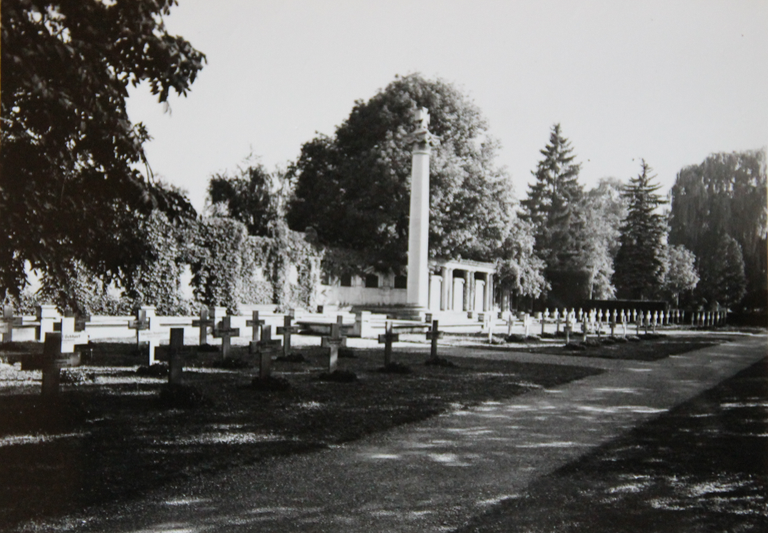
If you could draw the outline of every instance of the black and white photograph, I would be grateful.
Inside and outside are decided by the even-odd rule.
[[[19,533],[707,533],[768,532],[768,0],[0,0],[0,532]]]

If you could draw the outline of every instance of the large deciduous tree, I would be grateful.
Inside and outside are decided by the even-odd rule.
[[[663,283],[665,268],[665,248],[666,224],[664,216],[656,209],[665,202],[661,196],[655,193],[661,186],[651,182],[656,177],[651,174],[651,169],[644,159],[641,163],[641,173],[636,177],[631,178],[629,184],[625,189],[624,194],[628,201],[628,213],[621,227],[620,244],[615,260],[613,281],[621,298],[642,299],[649,299],[658,295]]]
[[[146,82],[160,102],[167,102],[171,90],[184,96],[204,63],[204,56],[182,38],[169,35],[162,22],[176,0],[118,0],[112,3],[95,0],[2,0],[2,146],[0,184],[0,293],[17,293],[26,285],[25,263],[46,275],[58,276],[75,261],[101,276],[126,278],[151,252],[142,239],[138,221],[158,208],[172,217],[195,214],[184,195],[159,185],[152,179],[142,146],[150,136],[142,124],[132,124],[126,112],[127,86]]]
[[[415,110],[425,106],[430,112],[430,132],[440,140],[432,152],[430,174],[430,255],[434,257],[461,257],[479,260],[491,260],[504,243],[510,223],[514,223],[512,188],[506,172],[494,165],[497,143],[487,135],[487,125],[478,108],[452,85],[441,80],[428,80],[417,74],[397,78],[367,102],[358,101],[347,119],[337,129],[333,137],[320,135],[305,144],[298,159],[288,172],[295,183],[295,195],[287,214],[289,225],[298,231],[313,226],[321,243],[363,252],[371,263],[381,268],[400,268],[406,264],[411,164]]]
[[[707,240],[712,243],[712,248],[709,252],[698,258],[697,264],[701,278],[697,287],[697,292],[702,302],[709,307],[719,305],[730,309],[740,302],[746,293],[746,286],[745,265],[741,248],[738,241],[723,231],[711,236]]]
[[[210,179],[208,189],[209,210],[213,216],[233,218],[245,224],[250,235],[261,236],[271,235],[275,230],[275,225],[284,217],[285,201],[288,194],[288,183],[279,172],[271,173],[260,163],[247,160],[247,166],[239,168],[234,174],[227,173],[215,174]]]
[[[712,292],[718,287],[706,280],[719,278],[718,271],[727,270],[726,265],[717,265],[718,259],[724,261],[727,257],[722,234],[727,234],[739,244],[743,256],[744,270],[748,292],[757,297],[760,306],[765,306],[765,293],[768,276],[766,265],[768,250],[767,242],[768,230],[768,185],[766,177],[766,150],[728,153],[718,153],[708,156],[701,164],[688,166],[681,170],[671,191],[670,234],[670,243],[683,245],[694,252],[698,259],[698,267],[702,282],[697,292],[705,299],[723,302],[722,297]],[[715,269],[710,274],[709,268]]]
[[[669,245],[667,248],[664,284],[667,293],[674,299],[676,307],[679,306],[680,297],[681,293],[692,291],[697,285],[700,279],[695,266],[696,258],[692,251],[681,245]]]
[[[621,225],[627,214],[627,199],[622,195],[623,183],[617,179],[605,178],[599,182],[598,186],[586,192],[577,205],[574,243],[575,253],[570,262],[574,268],[587,274],[587,298],[608,299],[614,297],[616,292],[612,280],[614,269],[614,259],[618,251]]]

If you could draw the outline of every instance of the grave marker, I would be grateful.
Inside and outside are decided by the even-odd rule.
[[[136,320],[129,321],[128,328],[136,330],[136,339],[137,351],[140,351],[142,342],[146,342],[148,346],[148,366],[155,364],[155,350],[157,346],[158,340],[156,336],[158,332],[151,331],[155,310],[153,306],[144,306],[137,310]],[[142,331],[146,331],[149,335],[151,333],[155,336],[145,336],[142,340]]]
[[[257,354],[259,358],[259,379],[268,379],[271,374],[271,362],[272,356],[280,350],[282,342],[278,339],[272,339],[272,330],[271,326],[263,326],[261,334],[261,339],[257,341],[251,341],[250,346],[250,351]]]
[[[337,370],[338,360],[338,352],[340,346],[344,345],[346,338],[341,336],[341,324],[342,318],[340,315],[337,319],[337,323],[333,324],[331,328],[331,336],[322,338],[322,346],[329,348],[329,361],[328,372],[332,373]]]
[[[170,342],[168,354],[169,374],[169,384],[181,384],[183,375],[184,363],[183,349],[184,347],[184,328],[170,328]]]
[[[386,366],[391,363],[392,346],[393,342],[399,342],[399,335],[393,332],[391,322],[387,321],[385,325],[385,333],[378,336],[378,344],[385,344],[384,353],[384,365]]]
[[[45,335],[42,366],[42,386],[41,395],[47,397],[53,396],[58,393],[60,384],[60,372],[61,368],[66,367],[78,366],[80,362],[80,355],[74,351],[76,345],[71,343],[73,333],[50,332]],[[74,330],[74,320],[72,320],[71,325],[67,325],[65,330]],[[73,334],[79,336],[87,334],[79,332]],[[69,339],[65,340],[68,335]]]
[[[437,349],[438,345],[437,341],[442,336],[442,332],[439,331],[438,324],[438,320],[433,320],[432,325],[429,331],[427,332],[426,337],[431,340],[430,359],[437,359],[438,357]]]
[[[261,330],[265,324],[265,320],[259,318],[259,311],[255,309],[252,313],[252,319],[246,321],[246,326],[252,328],[252,341],[254,342],[260,340],[261,336]]]
[[[301,329],[301,327],[296,325],[290,325],[293,319],[292,315],[289,314],[284,317],[284,325],[276,329],[277,334],[283,335],[283,355],[287,357],[290,353],[291,347],[291,337],[293,333],[298,333]]]
[[[192,325],[199,328],[199,345],[202,346],[208,344],[207,340],[208,330],[209,327],[214,327],[215,323],[215,319],[209,318],[209,310],[207,307],[203,307],[200,312],[200,318],[192,321]]]
[[[229,355],[231,344],[231,338],[240,336],[240,329],[231,326],[231,316],[224,316],[214,329],[213,334],[214,338],[221,338],[222,342],[222,356],[225,360]]]

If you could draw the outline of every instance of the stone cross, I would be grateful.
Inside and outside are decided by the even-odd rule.
[[[399,335],[393,332],[392,323],[387,321],[385,325],[385,333],[378,336],[378,344],[385,344],[384,353],[384,361],[385,367],[391,363],[392,346],[393,342],[399,342]]]
[[[566,345],[570,343],[570,335],[572,331],[573,327],[574,316],[572,312],[568,313],[566,310],[565,316],[564,333],[565,335]]]
[[[42,388],[41,392],[42,396],[53,396],[57,394],[59,390],[60,380],[60,372],[61,368],[79,365],[79,355],[74,352],[75,345],[71,343],[71,339],[65,342],[65,337],[71,333],[55,332],[48,332],[45,337],[43,353],[42,376]],[[72,319],[71,327],[67,326],[66,330],[70,329],[74,330],[74,319]],[[84,335],[81,333],[76,333],[76,335]]]
[[[283,355],[287,357],[290,353],[291,347],[291,337],[293,333],[298,333],[301,329],[301,327],[296,325],[290,325],[293,319],[292,315],[289,314],[284,316],[284,325],[276,329],[277,334],[283,335]]]
[[[332,373],[337,370],[338,362],[338,355],[339,347],[344,344],[345,338],[341,334],[341,316],[339,316],[337,322],[331,326],[331,335],[328,337],[323,337],[322,342],[322,346],[329,348],[329,359],[328,372]]]
[[[65,354],[74,353],[77,345],[82,345],[87,343],[89,339],[89,335],[85,332],[76,330],[76,323],[74,317],[63,317],[60,323],[54,326],[61,333],[60,346],[60,353]]]
[[[278,339],[272,339],[272,326],[263,326],[262,330],[261,339],[257,341],[251,341],[250,346],[250,351],[259,355],[259,379],[268,379],[271,374],[271,362],[272,356],[280,350],[282,342]]]
[[[128,328],[136,330],[136,337],[137,351],[141,349],[142,339],[141,331],[145,331],[150,332],[152,325],[153,308],[142,308],[137,311],[136,320],[129,321]],[[155,363],[155,349],[157,345],[157,339],[151,337],[144,340],[148,343],[148,365],[151,366]]]
[[[170,328],[170,342],[168,355],[169,371],[169,376],[168,380],[169,384],[181,384],[182,380],[184,365],[183,349],[184,347],[184,328]]]
[[[442,332],[439,331],[439,327],[438,320],[433,320],[432,325],[430,329],[426,335],[427,339],[431,340],[430,359],[437,359],[438,355],[437,351],[438,343],[438,339],[442,336]]]
[[[36,321],[38,322],[36,338],[40,341],[44,341],[46,333],[54,331],[54,325],[60,318],[60,316],[55,305],[38,305],[36,311]]]
[[[4,306],[3,308],[2,319],[0,319],[0,333],[2,333],[2,342],[11,342],[13,339],[13,328],[22,326],[23,318],[14,316],[14,312],[12,306]]]
[[[215,320],[210,318],[209,317],[209,310],[207,307],[203,307],[200,312],[200,318],[192,321],[192,327],[199,327],[199,345],[202,346],[207,344],[208,328],[215,326]]]
[[[246,326],[252,327],[252,341],[257,341],[261,338],[260,334],[261,330],[265,324],[265,319],[259,319],[259,311],[255,309],[252,313],[252,319],[246,321]]]
[[[231,325],[231,316],[226,316],[215,326],[213,333],[214,338],[222,338],[222,357],[226,359],[229,354],[231,346],[231,338],[240,336],[240,332],[239,328],[233,328]]]

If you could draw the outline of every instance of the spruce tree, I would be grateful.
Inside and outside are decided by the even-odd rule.
[[[533,224],[536,238],[535,249],[537,253],[546,263],[548,270],[561,270],[569,268],[569,258],[574,251],[573,239],[576,205],[582,195],[582,189],[577,180],[581,165],[574,163],[575,155],[568,139],[562,136],[560,124],[555,124],[552,128],[549,142],[541,152],[544,157],[538,164],[535,172],[536,182],[529,186],[528,197],[521,202],[524,210],[521,216]]]
[[[615,272],[613,278],[619,297],[633,299],[649,299],[658,295],[664,281],[665,265],[665,244],[666,224],[665,219],[656,209],[665,202],[660,195],[656,194],[661,185],[651,183],[655,176],[650,175],[652,168],[642,159],[642,170],[638,176],[630,179],[630,183],[623,192],[628,202],[628,212],[621,229],[619,249],[615,261]]]

